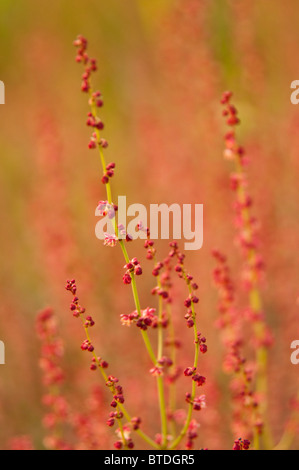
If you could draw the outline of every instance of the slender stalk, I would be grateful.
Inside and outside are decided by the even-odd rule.
[[[196,393],[196,385],[195,381],[192,381],[191,398],[191,403],[189,404],[187,417],[183,428],[180,433],[174,441],[170,447],[170,449],[175,449],[180,443],[185,436],[188,430],[191,421],[193,408],[193,401],[195,397]],[[195,346],[194,359],[193,368],[197,368],[198,365],[199,353],[198,333],[196,323],[196,314],[194,308],[194,303],[191,301],[192,316],[194,323],[193,329],[194,333],[194,342]],[[188,285],[189,293],[192,294],[192,290],[189,283]],[[186,275],[183,271],[183,278],[187,281]]]
[[[162,439],[162,447],[165,448],[167,447],[167,435],[168,431],[167,420],[167,416],[165,399],[164,382],[164,377],[162,376],[157,377],[158,389],[159,400],[161,421]],[[163,302],[161,296],[159,298],[158,327],[158,344],[157,361],[161,360],[163,353],[163,329],[162,322],[163,306]],[[161,283],[159,275],[158,277],[158,284],[161,289]]]
[[[117,418],[117,421],[118,423],[121,436],[125,451],[126,450],[128,450],[128,449],[124,433],[123,425],[121,419],[119,418]],[[119,410],[119,404],[117,407],[117,410]]]
[[[163,330],[161,325],[162,313],[162,306],[159,301],[159,313],[158,336],[158,349],[157,358],[155,355],[150,340],[146,331],[141,330],[142,337],[147,351],[151,360],[155,366],[158,366],[158,361],[161,359],[163,351]],[[162,443],[163,448],[167,448],[167,417],[165,401],[164,386],[164,382],[163,377],[159,376],[157,379],[159,403],[161,419]],[[131,283],[133,296],[136,309],[139,316],[141,316],[141,310],[136,281],[134,273],[131,273]],[[112,205],[112,194],[110,182],[109,181],[105,184],[108,203]],[[129,256],[123,240],[119,240],[122,252],[127,264],[130,261]],[[106,168],[106,162],[102,148],[98,145],[103,173]],[[91,108],[93,116],[97,117],[96,107],[92,100]],[[118,229],[115,217],[111,220],[114,226],[116,236],[118,236]],[[100,133],[98,129],[95,129],[98,143],[100,140]],[[90,97],[92,97],[92,91],[90,88]]]
[[[193,404],[191,403],[190,403],[188,408],[188,412],[186,420],[183,428],[180,433],[177,437],[172,443],[170,447],[170,449],[176,449],[177,447],[185,436],[188,430],[191,421],[193,408]],[[195,349],[195,353],[193,366],[197,368],[199,353],[199,348],[198,344],[196,344]],[[191,401],[193,401],[195,397],[196,391],[196,384],[193,380],[192,384],[191,397]],[[197,340],[197,330],[195,325],[194,330],[196,337]]]
[[[161,296],[159,296],[159,304],[158,323],[158,342],[157,359],[159,360],[162,358],[163,354],[163,328],[162,324],[163,306],[163,301]],[[159,287],[161,287],[161,283],[159,279],[158,283]]]
[[[169,385],[169,395],[168,399],[169,403],[168,407],[170,412],[171,418],[170,427],[171,425],[171,434],[174,438],[176,434],[176,424],[173,418],[173,414],[176,408],[176,383],[174,379]],[[174,372],[176,369],[176,355],[175,334],[173,320],[171,310],[168,303],[167,308],[169,323],[169,330],[170,346],[171,350],[170,357],[172,361],[172,368]]]
[[[157,378],[159,402],[161,422],[162,445],[162,449],[167,447],[167,437],[168,431],[167,414],[165,396],[164,383],[164,379],[163,375]],[[162,323],[163,317],[163,300],[161,296],[159,296],[158,321],[158,334],[157,357],[157,362],[159,362],[163,355],[163,327]],[[162,289],[162,285],[160,276],[158,273],[157,280],[158,289]],[[153,254],[153,259],[156,263],[156,260],[155,254]]]
[[[101,164],[104,175],[102,181],[105,185],[108,203],[112,206],[112,193],[109,179],[111,175],[106,174],[107,168],[104,154],[102,150],[103,141],[100,136],[100,128],[103,126],[97,125],[101,122],[98,118],[97,113],[97,107],[103,104],[100,99],[96,101],[95,98],[100,96],[99,92],[93,93],[90,81],[91,73],[97,70],[96,60],[89,57],[86,51],[87,47],[87,40],[79,35],[74,44],[78,49],[76,58],[77,62],[82,62],[85,66],[85,71],[82,77],[83,81],[81,87],[82,91],[89,93],[89,103],[91,111],[87,124],[94,128],[94,133],[89,148],[93,148],[97,147],[99,151]],[[163,444],[166,448],[167,423],[164,393],[163,379],[158,376],[158,390],[161,414],[163,440]],[[159,358],[156,358],[146,331],[141,330],[142,336],[149,355],[155,367],[159,367]],[[135,306],[139,317],[142,315],[141,311],[139,298],[134,273],[130,272],[131,285],[132,289]],[[114,215],[111,220],[114,226],[115,232],[115,236],[119,241],[123,254],[127,264],[129,263],[129,257],[123,241],[119,236],[118,226]],[[159,346],[158,351],[158,356],[162,352],[161,345],[161,337],[158,341]]]
[[[141,315],[141,309],[140,304],[136,282],[134,273],[131,273],[131,283],[133,295],[135,306],[139,316]],[[142,335],[146,348],[151,359],[154,365],[156,365],[157,361],[147,334],[145,331],[142,331]],[[123,240],[120,238],[119,242],[124,257],[127,264],[130,261],[129,256]],[[108,181],[105,185],[106,188],[107,200],[109,204],[112,204],[112,194],[110,182]],[[102,168],[104,172],[106,168],[106,163],[104,154],[99,144],[98,146]],[[114,225],[115,234],[118,236],[118,229],[115,217],[111,220]],[[96,108],[94,102],[91,106],[93,116],[96,118],[97,117]],[[98,129],[94,129],[96,133],[98,142],[100,141],[100,132]],[[92,90],[90,90],[90,97],[92,97]]]

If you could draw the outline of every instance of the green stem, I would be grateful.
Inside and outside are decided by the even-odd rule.
[[[162,447],[165,448],[167,447],[167,436],[168,432],[167,419],[166,405],[165,401],[164,380],[163,376],[159,376],[161,377],[157,377],[158,390],[160,410],[161,421],[162,441]],[[163,353],[163,328],[162,324],[163,308],[163,301],[161,296],[159,296],[159,300],[158,323],[158,342],[157,361],[161,360]],[[160,289],[161,286],[160,276],[158,276],[158,285]]]
[[[158,390],[160,409],[163,440],[163,446],[167,446],[167,420],[165,403],[163,377],[157,377]],[[141,329],[141,332],[144,342],[146,348],[151,360],[155,366],[158,366],[158,360],[162,357],[163,337],[162,327],[159,326],[158,351],[158,357],[157,359],[154,353],[147,332]],[[141,310],[138,292],[134,273],[131,273],[131,284],[135,306],[139,316],[141,316]],[[112,205],[112,194],[109,180],[106,185],[106,190],[108,203]],[[106,169],[106,161],[101,147],[98,145],[103,173]],[[129,257],[123,240],[119,241],[126,263],[129,263]],[[94,117],[97,117],[95,102],[92,102],[91,109]],[[115,229],[115,234],[118,235],[118,230],[115,218],[113,218],[113,221]],[[100,133],[97,129],[95,130],[98,143],[100,140]],[[92,97],[92,92],[90,89],[90,97]],[[158,447],[155,444],[154,447]]]
[[[123,426],[122,422],[120,418],[117,418],[117,421],[118,423],[121,436],[125,451],[126,450],[128,449],[126,440],[125,438]],[[119,410],[119,406],[117,406],[118,411]]]
[[[191,421],[193,408],[193,404],[192,403],[195,397],[196,393],[196,384],[194,380],[192,383],[191,397],[186,420],[183,428],[178,437],[175,439],[169,449],[175,449],[180,443],[186,434],[188,430]],[[194,304],[195,303],[191,302],[192,316],[194,323],[193,329],[194,333],[194,338],[195,348],[193,368],[197,368],[198,364],[199,354],[199,346],[197,332],[198,334],[196,323],[196,314],[194,308]],[[188,283],[189,294],[192,294],[192,290],[190,284]],[[186,282],[188,281],[185,274],[183,271],[183,276]]]
[[[162,448],[167,448],[167,436],[168,432],[167,419],[167,414],[165,398],[164,383],[164,377],[162,376],[157,377],[158,393],[160,410],[161,424],[162,444]],[[162,323],[163,317],[163,299],[159,295],[158,323],[158,334],[157,357],[157,362],[162,358],[163,354],[163,327]],[[160,275],[157,275],[157,284],[160,290],[162,286]],[[155,254],[153,254],[153,259],[155,263],[156,261]]]
[[[171,434],[174,438],[176,434],[176,426],[175,421],[173,418],[173,414],[176,408],[176,385],[175,381],[171,381],[169,385],[169,408],[171,416]],[[167,307],[169,322],[170,339],[171,347],[171,352],[172,368],[175,372],[176,366],[176,351],[175,338],[175,334],[172,315],[171,310],[168,303]]]
[[[146,442],[151,446],[154,448],[159,449],[160,449],[160,446],[142,431],[139,429],[138,428],[135,432]],[[118,404],[119,407],[123,413],[125,418],[130,422],[132,418],[131,417],[128,413],[126,409],[123,404]]]
[[[167,420],[166,407],[164,391],[164,385],[163,376],[158,376],[157,378],[158,390],[159,399],[160,411],[161,420],[162,440],[162,449],[166,449],[167,447]]]
[[[162,324],[163,308],[163,301],[161,296],[159,296],[159,304],[158,323],[158,341],[157,358],[159,361],[162,357],[163,353],[163,328]]]
[[[172,450],[172,449],[176,449],[177,447],[185,436],[188,430],[191,421],[193,408],[193,404],[191,402],[189,405],[187,417],[184,426],[182,430],[178,436],[173,442],[169,449]],[[195,350],[194,366],[195,368],[198,362],[199,350],[198,344],[197,343]],[[196,384],[193,380],[192,384],[191,399],[192,402],[194,400],[196,392]]]

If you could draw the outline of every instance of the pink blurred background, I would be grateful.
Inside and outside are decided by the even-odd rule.
[[[122,284],[123,262],[120,250],[104,247],[94,234],[96,204],[104,196],[99,163],[94,153],[88,151],[89,130],[85,126],[87,107],[85,96],[80,93],[80,67],[75,63],[72,43],[79,32],[89,38],[89,52],[99,60],[97,85],[103,93],[105,105],[102,111],[106,137],[109,141],[108,158],[116,162],[116,173],[111,185],[115,194],[127,195],[127,203],[202,203],[204,207],[204,244],[201,250],[187,253],[187,264],[199,284],[199,324],[209,341],[209,352],[202,361],[202,370],[208,378],[206,390],[208,408],[200,415],[199,448],[230,448],[234,438],[231,430],[228,379],[222,369],[222,347],[215,321],[217,317],[217,294],[212,285],[212,249],[217,246],[228,255],[237,282],[241,260],[234,243],[235,233],[232,208],[233,196],[229,188],[230,164],[223,159],[223,137],[225,130],[219,102],[223,90],[233,90],[241,121],[239,136],[251,160],[248,173],[255,214],[261,222],[262,251],[266,262],[266,276],[262,291],[268,323],[275,337],[275,344],[270,353],[270,399],[271,421],[277,441],[290,410],[289,401],[298,389],[298,368],[290,363],[290,343],[298,338],[299,242],[299,173],[298,144],[299,108],[290,103],[290,85],[299,75],[296,58],[299,47],[298,19],[299,5],[296,0],[267,2],[255,0],[234,1],[176,0],[87,1],[83,2],[21,0],[12,3],[7,0],[0,4],[0,78],[6,85],[6,104],[0,107],[0,142],[2,153],[0,165],[1,242],[0,285],[0,338],[6,345],[6,366],[0,366],[0,442],[3,449],[9,447],[10,438],[29,434],[36,448],[44,448],[42,389],[39,362],[40,345],[35,332],[35,319],[38,311],[49,305],[55,310],[65,347],[63,365],[66,372],[65,393],[74,407],[88,400],[92,385],[100,383],[97,376],[90,374],[88,361],[79,348],[85,334],[69,312],[69,298],[64,289],[66,278],[75,278],[80,291],[80,300],[97,321],[93,332],[98,348],[124,384],[128,406],[137,415],[142,414],[145,428],[151,434],[157,432],[158,415],[155,384],[147,373],[149,362],[136,330],[120,327],[119,314],[131,312],[134,308],[130,290]],[[145,272],[138,284],[143,306],[152,304],[151,289],[154,283],[141,241],[129,245],[130,255],[140,257]],[[180,357],[182,367],[191,360],[192,350],[181,307],[182,287],[178,283],[174,310],[176,326],[181,330],[184,349]],[[103,446],[112,446],[113,434],[105,426],[107,397],[103,388]],[[157,244],[161,259],[167,254],[167,242]],[[186,384],[179,385],[182,408]]]

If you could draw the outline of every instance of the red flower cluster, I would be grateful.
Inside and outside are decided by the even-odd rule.
[[[234,450],[249,450],[250,446],[250,441],[246,439],[243,440],[240,438],[234,441],[233,451]]]
[[[264,268],[264,262],[258,250],[259,245],[258,230],[258,224],[256,218],[250,214],[250,210],[252,206],[252,199],[247,190],[247,179],[245,174],[243,168],[248,162],[245,158],[245,149],[239,145],[236,138],[235,127],[239,122],[236,109],[231,103],[232,92],[225,92],[221,101],[224,106],[223,115],[228,116],[227,124],[233,128],[225,135],[225,149],[224,156],[229,159],[235,162],[236,171],[230,175],[230,182],[232,190],[236,192],[236,200],[234,204],[234,208],[236,216],[236,225],[238,228],[238,242],[243,252],[243,256],[245,264],[243,272],[244,284],[248,290],[255,286],[261,278]]]
[[[188,450],[192,450],[194,446],[194,441],[198,436],[197,430],[199,426],[199,425],[195,419],[193,419],[190,423],[187,432],[187,436],[186,449]]]
[[[124,266],[124,269],[126,269],[126,271],[123,277],[123,280],[124,284],[131,284],[132,279],[132,275],[141,275],[142,273],[142,269],[138,260],[136,259],[138,258],[133,258],[131,261]]]
[[[91,109],[88,113],[86,123],[88,127],[92,127],[94,131],[91,136],[88,146],[89,149],[94,149],[98,147],[102,150],[108,147],[108,142],[100,136],[100,131],[104,130],[104,124],[97,114],[97,109],[102,107],[104,103],[102,97],[101,91],[92,92],[91,81],[91,77],[92,73],[97,71],[97,63],[95,59],[89,57],[87,51],[88,41],[80,34],[74,42],[74,45],[77,49],[76,62],[84,64],[84,72],[82,78],[81,90],[86,93],[89,93],[89,100],[88,102]],[[109,180],[114,174],[115,163],[111,162],[106,167],[101,180],[103,184],[108,184]]]
[[[76,62],[85,64],[85,69],[82,78],[81,91],[88,93],[90,90],[90,82],[89,82],[91,74],[97,70],[97,63],[95,59],[89,57],[87,53],[87,49],[88,43],[87,39],[80,34],[73,43],[77,50]],[[97,98],[100,95],[96,95]]]

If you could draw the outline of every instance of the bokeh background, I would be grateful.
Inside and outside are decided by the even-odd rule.
[[[225,131],[219,100],[224,89],[233,90],[242,124],[238,132],[251,160],[248,173],[255,214],[261,222],[262,251],[267,267],[263,290],[264,307],[276,342],[270,353],[270,399],[271,421],[277,441],[290,410],[289,401],[298,389],[298,368],[290,363],[290,342],[298,337],[299,308],[296,302],[299,291],[299,184],[299,108],[290,103],[290,83],[298,78],[299,28],[299,5],[297,0],[262,0],[108,0],[66,1],[0,0],[0,78],[6,85],[6,104],[0,107],[0,203],[1,207],[0,256],[0,338],[6,345],[6,366],[0,366],[0,448],[9,448],[11,439],[17,436],[30,436],[35,447],[44,449],[44,439],[41,373],[39,367],[40,345],[35,332],[36,314],[49,305],[55,310],[65,347],[63,366],[66,372],[65,394],[75,408],[89,400],[91,387],[101,382],[89,370],[89,361],[79,348],[85,334],[69,312],[69,297],[64,288],[66,278],[76,278],[81,301],[96,320],[94,334],[97,346],[123,384],[131,413],[143,416],[145,429],[153,435],[158,432],[155,384],[147,372],[149,363],[137,330],[120,327],[119,314],[133,311],[131,292],[122,282],[123,260],[119,249],[106,248],[94,235],[96,203],[104,196],[99,163],[95,153],[88,151],[89,130],[85,126],[87,107],[86,98],[80,91],[81,67],[75,63],[72,42],[79,33],[89,38],[89,53],[100,61],[96,85],[102,91],[105,103],[102,113],[109,146],[107,158],[116,162],[116,174],[112,182],[114,194],[127,195],[128,203],[204,203],[204,246],[200,251],[187,253],[187,263],[199,284],[200,306],[199,324],[209,341],[209,352],[202,361],[202,370],[208,378],[206,391],[208,406],[200,417],[199,447],[230,448],[235,437],[231,431],[228,380],[222,369],[222,347],[215,321],[217,317],[217,295],[211,280],[213,265],[211,249],[217,246],[228,255],[236,282],[240,274],[240,258],[234,242],[235,236],[232,207],[233,195],[229,188],[230,163],[223,160],[223,135]],[[150,291],[154,283],[141,241],[129,246],[131,256],[138,256],[145,267],[139,284],[143,307],[153,303]],[[113,434],[105,425],[109,400],[102,386],[102,448],[113,446]],[[180,357],[181,366],[189,365],[192,354],[188,331],[184,326],[181,334],[185,348]],[[184,320],[179,299],[185,296],[178,285],[176,292],[175,323],[180,330]],[[158,247],[161,259],[167,252],[167,244],[161,242]],[[181,388],[182,406],[186,386],[184,381]]]

